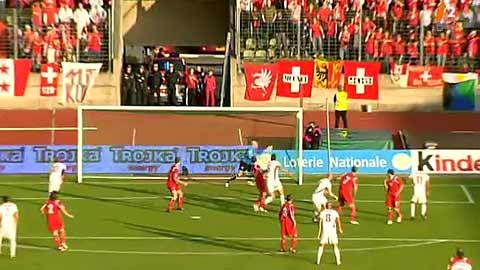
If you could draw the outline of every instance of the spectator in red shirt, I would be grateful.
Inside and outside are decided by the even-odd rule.
[[[327,35],[328,57],[332,57],[334,55],[332,52],[337,46],[337,38],[336,40],[337,32],[337,26],[336,22],[330,19],[327,25]]]
[[[379,59],[381,56],[381,51],[382,45],[381,47],[384,38],[384,34],[383,29],[381,26],[375,34],[374,49],[374,53],[373,57],[375,61],[379,61]]]
[[[313,3],[310,3],[310,4],[307,11],[306,10],[306,15],[305,15],[309,21],[310,22],[312,23],[314,19],[314,18],[318,18],[318,11]]]
[[[362,25],[362,35],[365,36],[371,31],[376,29],[376,26],[374,22],[367,16],[364,21]]]
[[[47,30],[48,31],[45,37],[45,49],[44,54],[46,54],[47,63],[52,63],[59,62],[60,50],[60,42],[58,34],[56,28],[50,27],[48,27]]]
[[[402,63],[403,65],[403,60],[405,53],[405,43],[403,39],[401,34],[397,34],[395,40],[394,39],[394,44],[395,54],[397,58],[397,63],[401,65]]]
[[[195,99],[196,94],[198,90],[199,80],[193,68],[190,68],[186,78],[187,97],[186,104],[187,106],[191,105],[195,105],[198,103]]]
[[[43,20],[45,25],[49,26],[53,26],[57,24],[58,24],[59,20],[58,15],[58,9],[55,2],[49,2],[45,1],[45,5],[43,9]]]
[[[34,37],[34,33],[31,29],[30,25],[26,25],[23,34],[23,53],[25,57],[31,57],[32,55],[32,48]]]
[[[43,26],[43,12],[42,7],[40,2],[34,2],[32,5],[32,22],[33,28],[35,31],[40,30]]]
[[[44,45],[45,43],[43,38],[41,37],[39,32],[37,31],[35,31],[33,35],[32,49],[34,62],[36,71],[37,70],[39,70],[42,62],[43,51]]]
[[[367,34],[365,39],[366,45],[365,44],[366,60],[369,61],[370,61],[374,59],[375,47],[375,34],[374,30],[370,30]]]
[[[346,10],[340,6],[340,3],[337,3],[334,9],[332,15],[333,13],[333,19],[341,26],[343,26],[345,24],[346,20],[346,13],[345,15]]]
[[[332,11],[328,5],[327,1],[324,1],[322,7],[320,8],[318,13],[320,18],[320,21],[322,25],[322,27],[326,28],[328,23],[330,20],[332,15]]]
[[[382,19],[383,21],[383,25],[386,29],[387,25],[387,15],[388,5],[387,0],[377,0],[375,13],[374,14],[374,18],[377,19]]]
[[[213,72],[214,71],[210,70],[205,78],[206,101],[206,106],[215,106],[216,96],[217,85],[215,75],[214,77]]]
[[[468,64],[469,68],[474,69],[476,64],[479,60],[479,53],[480,39],[478,36],[476,31],[472,31],[467,37],[468,42],[467,53]]]
[[[442,32],[439,37],[438,37],[436,42],[437,46],[437,51],[436,49],[437,57],[437,65],[440,66],[445,66],[446,61],[448,53],[448,49],[449,45],[448,46],[448,41],[444,32]]]
[[[311,27],[311,32],[312,42],[314,53],[314,57],[316,58],[319,54],[322,58],[324,54],[323,49],[323,39],[325,36],[323,29],[320,23],[317,18],[313,18],[313,23]]]
[[[396,33],[398,28],[402,22],[403,18],[404,10],[404,5],[402,1],[398,0],[396,0],[393,5],[391,12],[392,12],[393,23],[393,27],[392,29],[393,33]]]
[[[413,64],[413,65],[417,63],[418,55],[419,57],[418,45],[418,41],[414,35],[411,35],[410,38],[409,42],[407,44],[407,53],[409,57],[409,64]]]
[[[92,32],[88,34],[88,43],[87,48],[86,48],[89,54],[90,59],[95,62],[101,60],[101,54],[102,48],[101,50],[102,44],[102,39],[101,35],[98,31],[96,26],[92,26]]]
[[[381,54],[384,60],[384,68],[386,74],[390,73],[390,66],[391,58],[393,54],[393,41],[388,30],[387,32],[386,30],[385,35],[382,44],[381,50]]]
[[[420,16],[419,11],[415,6],[411,9],[409,9],[408,16],[409,25],[410,29],[414,30],[415,29],[419,26],[420,22]]]
[[[339,37],[340,43],[340,52],[339,50],[340,59],[343,60],[349,59],[350,51],[349,53],[350,47],[351,35],[347,26],[344,26],[344,27]]]
[[[431,61],[435,60],[434,59],[436,50],[435,45],[435,38],[430,30],[428,31],[427,32],[424,40],[425,56],[425,65],[429,65]]]

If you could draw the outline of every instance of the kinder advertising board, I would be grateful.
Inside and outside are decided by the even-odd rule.
[[[433,174],[480,174],[480,150],[416,150],[412,152],[412,171],[416,172],[418,171]]]
[[[391,168],[398,173],[411,173],[411,168],[412,160],[410,151],[382,150],[356,150],[332,151],[329,159],[327,151],[309,150],[304,151],[303,165],[305,174],[319,174],[328,173],[328,165],[330,163],[331,173],[344,173],[350,171],[353,165],[359,168],[359,173],[374,174],[386,174],[387,170]],[[292,171],[296,170],[298,164],[296,151],[278,151],[274,151],[277,155],[277,159],[282,163],[285,168]]]

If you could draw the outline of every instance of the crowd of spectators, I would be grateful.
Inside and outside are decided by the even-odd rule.
[[[351,60],[355,59],[384,61],[384,71],[388,71],[391,63],[432,64],[458,68],[479,69],[479,56],[480,38],[477,30],[480,26],[480,0],[312,0],[240,0],[241,40],[245,50],[253,49],[268,50],[266,57],[296,57],[299,49],[302,57],[317,57],[330,59]],[[423,48],[424,63],[420,63],[420,53]]]
[[[172,106],[216,106],[218,97],[218,93],[217,78],[214,74],[213,69],[206,70],[200,66],[194,67],[187,67],[182,59],[177,54],[165,52],[162,47],[155,47],[144,64],[142,64],[135,68],[133,65],[126,65],[125,69],[122,76],[122,105],[147,106],[155,106],[159,105]]]
[[[9,23],[18,25],[18,32],[10,34],[9,42],[15,42],[11,35],[17,35],[18,49],[18,58],[33,58],[34,66],[37,71],[42,63],[59,63],[63,61],[96,62],[105,62],[108,58],[108,12],[111,8],[111,0],[10,0],[9,7],[17,10],[17,21]]]

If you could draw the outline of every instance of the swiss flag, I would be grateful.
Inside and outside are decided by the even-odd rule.
[[[258,64],[246,63],[244,66],[245,71],[246,83],[245,99],[253,101],[265,101],[270,99],[277,79],[278,73],[278,68],[276,64]]]
[[[21,59],[17,60],[9,59],[0,59],[0,96],[23,96],[25,93],[27,83],[31,68],[33,63],[31,59]]]
[[[43,96],[57,96],[58,82],[60,68],[58,64],[54,63],[49,63],[51,64],[45,64],[41,65],[41,71],[40,75],[41,79],[40,86],[40,95]]]
[[[315,61],[300,61],[282,60],[278,62],[279,68],[279,78],[277,84],[277,96],[296,98],[301,97],[311,97],[312,88],[315,77]]]
[[[434,87],[443,85],[442,75],[443,71],[443,67],[439,66],[409,66],[408,71],[409,76],[408,77],[408,86],[419,87]]]
[[[367,62],[346,61],[344,64],[344,73],[345,81],[344,79],[345,90],[347,91],[349,98],[356,99],[361,99],[378,100],[379,96],[379,75],[381,67],[381,63],[371,62]]]

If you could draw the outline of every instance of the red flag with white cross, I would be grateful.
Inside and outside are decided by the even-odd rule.
[[[41,71],[40,76],[41,80],[40,85],[40,96],[57,96],[58,90],[58,81],[60,68],[58,64],[54,63],[49,63],[51,64],[43,64],[41,67]]]
[[[367,62],[345,61],[344,64],[344,87],[348,94],[349,98],[354,99],[359,99],[378,100],[379,96],[379,75],[381,67],[381,63],[371,62]]]
[[[442,72],[443,74],[443,67],[439,66],[409,66],[408,71],[408,86],[419,87],[437,87],[443,85]]]
[[[279,74],[277,84],[277,96],[294,98],[303,97],[311,97],[312,90],[315,77],[315,61],[300,61],[282,60],[278,62]]]
[[[29,75],[33,63],[31,59],[20,59],[16,60],[10,59],[0,59],[0,96],[24,96]]]

